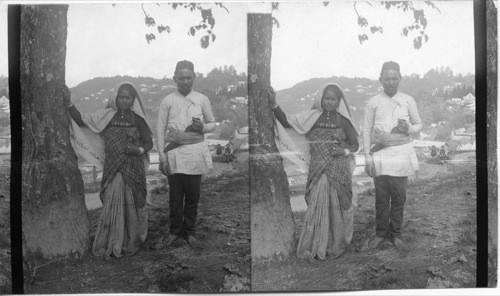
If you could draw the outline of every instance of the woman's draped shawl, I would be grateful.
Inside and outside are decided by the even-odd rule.
[[[334,85],[338,87],[342,94],[342,99],[337,110],[338,113],[345,117],[350,121],[357,133],[359,133],[357,126],[352,118],[350,109],[350,105],[347,98],[338,84],[334,83],[325,83],[320,89],[316,95],[314,104],[311,110],[306,110],[294,115],[287,115],[287,121],[294,129],[285,129],[275,118],[275,142],[280,153],[294,163],[301,169],[305,171],[309,171],[310,157],[310,144],[304,135],[310,131],[314,124],[319,118],[323,111],[321,104],[323,94],[326,87],[330,85]]]
[[[139,208],[143,208],[146,203],[147,188],[146,179],[146,173],[141,155],[130,155],[126,153],[126,148],[130,143],[137,146],[141,145],[140,138],[140,133],[138,127],[125,128],[114,126],[109,126],[103,134],[105,140],[106,162],[103,170],[101,184],[101,197],[105,196],[105,191],[112,182],[118,172],[120,172],[125,183],[131,188],[135,204]]]
[[[105,161],[105,153],[104,140],[100,134],[107,126],[117,111],[116,102],[116,98],[120,87],[125,84],[131,85],[135,90],[137,94],[132,110],[136,114],[143,118],[147,122],[147,118],[144,111],[145,109],[139,92],[131,82],[121,82],[116,85],[111,96],[108,100],[108,104],[106,108],[98,110],[94,112],[82,114],[82,120],[87,126],[80,127],[70,116],[70,141],[75,153],[90,162],[99,169],[103,169]],[[143,154],[144,170],[147,171],[149,164],[149,153]],[[151,133],[153,130],[148,126]]]

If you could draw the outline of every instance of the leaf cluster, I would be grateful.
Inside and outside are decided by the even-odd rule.
[[[357,15],[357,23],[359,27],[364,28],[369,26],[369,23],[367,19],[358,12],[357,7],[358,2],[354,2],[354,9]],[[382,34],[383,33],[383,29],[381,26],[373,25],[369,27],[371,34],[374,34],[378,32]],[[367,34],[360,34],[358,35],[358,39],[362,45],[365,41],[369,40],[369,38]],[[364,2],[367,4],[371,6],[373,6],[368,2]]]
[[[382,1],[381,3],[387,11],[392,8],[400,10],[404,12],[413,12],[413,24],[403,27],[401,35],[405,37],[409,36],[411,32],[416,32],[411,35],[418,35],[414,37],[413,44],[415,49],[420,49],[424,43],[425,43],[429,40],[429,36],[425,33],[428,23],[424,9],[417,9],[412,1]],[[379,33],[383,34],[383,27],[375,25],[370,26],[369,21],[358,12],[357,7],[358,2],[354,2],[354,9],[357,15],[357,23],[360,28],[369,28],[371,34]],[[361,45],[364,42],[369,40],[369,36],[365,33],[357,35]],[[440,12],[438,8],[430,1],[426,1],[423,3]],[[368,2],[363,2],[371,6],[373,6]]]
[[[424,43],[428,43],[429,37],[425,32],[428,24],[424,9],[416,9],[413,2],[409,1],[386,1],[382,3],[388,11],[393,7],[404,11],[402,12],[407,12],[412,11],[413,13],[414,22],[410,25],[403,28],[401,34],[402,36],[407,37],[411,32],[415,32],[417,36],[413,38],[414,49],[420,49]],[[440,12],[440,10],[430,1],[425,1],[424,3],[434,9]]]
[[[401,35],[405,37],[414,36],[413,45],[415,49],[420,49],[424,43],[428,43],[429,37],[425,32],[428,24],[424,9],[417,9],[412,1],[383,1],[379,3],[388,11],[392,8],[400,10],[404,12],[413,12],[413,23],[402,28]],[[210,4],[196,3],[167,3],[174,10],[180,8],[187,9],[192,12],[200,11],[201,20],[198,24],[190,27],[187,34],[194,37],[196,34],[201,35],[200,40],[200,46],[205,49],[216,40],[216,36],[213,31],[215,24],[215,19],[211,9],[205,7]],[[384,31],[382,26],[374,25],[370,25],[369,20],[359,13],[357,6],[360,2],[356,1],[353,5],[357,16],[357,25],[372,34],[378,33],[383,34]],[[152,27],[156,26],[156,21],[144,9],[144,5],[141,6],[145,15],[145,23],[147,27]],[[369,35],[366,33],[359,33],[358,38],[360,45],[369,40]],[[170,26],[158,25],[157,28],[158,33],[171,32]],[[156,39],[156,35],[153,33],[145,34],[146,41],[149,43]],[[223,9],[229,12],[227,8],[220,2],[216,2],[211,5]],[[272,11],[279,9],[280,2],[271,2]],[[433,2],[429,1],[422,2],[440,12]],[[278,20],[273,17],[273,25],[280,27]],[[322,3],[326,8],[331,2],[326,1]],[[373,6],[369,1],[363,1],[366,5]]]
[[[200,36],[200,46],[205,49],[213,42],[216,40],[216,36],[213,30],[216,22],[211,8],[207,8],[208,5],[212,5],[220,9],[223,9],[229,12],[227,8],[219,2],[209,4],[205,3],[166,3],[173,10],[182,9],[186,9],[192,12],[200,12],[201,21],[197,24],[190,27],[187,33],[190,36],[194,36],[198,33]],[[143,3],[141,6],[145,16],[145,25],[148,27],[156,27],[158,33],[171,32],[171,27],[163,24],[157,25],[155,18],[148,14],[144,8]],[[148,44],[156,39],[156,33],[151,32],[144,35]],[[155,4],[159,6],[161,4]]]
[[[147,27],[153,27],[157,24],[156,23],[155,19],[148,14],[145,10],[144,8],[144,4],[141,4],[141,7],[145,16],[145,23]],[[161,33],[165,31],[169,34],[171,30],[169,26],[159,25],[157,27],[158,32]],[[150,34],[145,34],[145,37],[148,44],[154,40],[156,39],[156,37],[154,33],[148,33]]]

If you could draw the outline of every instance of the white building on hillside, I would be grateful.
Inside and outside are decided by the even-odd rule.
[[[9,99],[8,99],[4,96],[3,95],[0,99],[0,106],[4,107],[9,105],[10,104]]]
[[[463,97],[463,100],[469,104],[475,102],[475,96],[470,93],[468,94],[467,95]]]
[[[175,88],[175,86],[169,85],[164,85],[166,86],[162,86],[161,89],[163,90],[172,89],[170,88]]]
[[[240,128],[236,130],[234,135],[236,139],[237,138],[244,138],[248,137],[248,126],[246,126],[241,128]]]
[[[236,97],[230,100],[233,101],[231,102],[242,104],[247,104],[248,101],[246,97]]]

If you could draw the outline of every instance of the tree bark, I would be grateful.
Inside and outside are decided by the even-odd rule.
[[[498,193],[497,162],[497,95],[498,97],[497,89],[498,75],[497,77],[498,64],[497,49],[498,51],[497,34],[497,10],[492,0],[487,0],[486,5],[487,17],[486,21],[487,25],[486,37],[487,47],[487,133],[488,185],[488,237],[489,241],[488,246],[488,287],[496,287],[497,283],[497,252],[498,248],[497,244],[498,238]]]
[[[20,55],[23,145],[22,150],[22,176],[23,250],[25,259],[47,259],[69,255],[73,257],[79,257],[88,252],[90,244],[90,227],[84,199],[83,182],[77,163],[77,157],[69,142],[69,118],[59,90],[65,83],[66,40],[67,34],[67,5],[25,5],[21,11],[21,50]]]
[[[283,161],[274,142],[274,127],[273,114],[262,90],[270,84],[270,72],[272,29],[272,14],[248,14],[248,85],[249,107],[249,126],[251,203],[252,257],[253,261],[266,258],[285,259],[294,252],[296,243],[294,237],[294,231],[295,227],[292,215],[287,177],[283,167]]]

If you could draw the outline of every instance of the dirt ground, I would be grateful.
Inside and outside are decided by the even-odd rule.
[[[252,265],[252,291],[298,291],[406,289],[475,287],[476,279],[476,181],[474,165],[465,168],[449,167],[448,172],[427,180],[417,180],[409,183],[403,228],[403,239],[409,247],[409,253],[398,252],[390,242],[384,242],[375,251],[365,251],[367,243],[374,235],[375,221],[374,194],[369,190],[359,195],[359,206],[355,212],[354,235],[351,246],[340,258],[321,261],[300,260],[295,255],[283,262],[270,261],[266,262],[257,262]],[[297,241],[300,234],[300,229],[305,212],[294,213]]]
[[[148,208],[149,212],[149,230],[146,244],[134,256],[107,261],[90,255],[79,260],[62,260],[50,262],[25,275],[25,293],[33,294],[46,293],[145,293],[172,292],[199,292],[244,291],[250,288],[250,233],[248,187],[248,174],[237,173],[206,180],[202,185],[202,197],[199,208],[199,218],[197,222],[197,236],[204,245],[204,249],[197,249],[187,244],[185,240],[178,240],[169,248],[156,248],[157,243],[168,231],[168,188],[159,188],[152,193],[152,201]],[[95,234],[100,208],[89,212],[92,228],[92,237]]]
[[[0,155],[0,294],[8,294],[12,293],[11,284],[11,272],[10,225],[10,154],[5,155]]]

